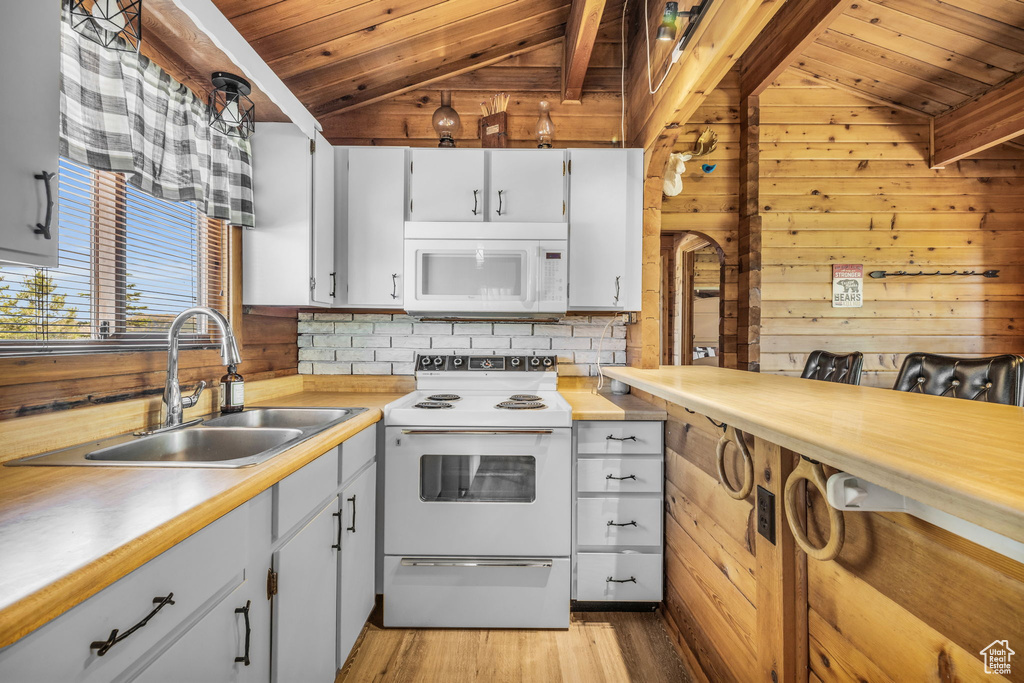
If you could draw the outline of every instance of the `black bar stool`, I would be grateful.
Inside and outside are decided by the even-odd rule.
[[[902,365],[894,386],[895,390],[1020,406],[1024,406],[1024,357],[1010,354],[981,358],[963,358],[924,353],[908,354]]]
[[[859,352],[839,355],[822,350],[815,350],[808,356],[801,378],[856,385],[860,385],[863,361],[863,354]]]

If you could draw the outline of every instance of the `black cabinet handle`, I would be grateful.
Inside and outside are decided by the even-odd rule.
[[[244,663],[245,666],[250,666],[250,651],[251,631],[250,620],[249,616],[250,612],[251,600],[247,600],[245,607],[235,609],[236,614],[240,613],[244,615],[245,629],[244,656],[237,657],[233,660],[237,663]]]
[[[614,305],[618,305],[620,297],[620,284],[621,276],[616,276],[615,283],[615,288]]]
[[[50,180],[56,175],[53,173],[49,173],[44,170],[39,174],[35,174],[33,178],[43,181],[46,195],[47,205],[44,223],[37,223],[33,233],[37,234],[42,234],[46,240],[52,239],[51,230],[52,215],[54,204]]]
[[[356,496],[354,495],[347,499],[352,505],[352,526],[348,527],[347,530],[354,533],[356,530]]]
[[[397,288],[397,281],[400,275],[396,273],[392,274],[393,286],[393,290],[391,294],[392,299],[398,299]]]
[[[614,578],[610,576],[606,578],[606,582],[623,583],[631,582],[636,584],[637,582],[634,576],[629,577],[631,578],[619,580]]]
[[[499,204],[496,212],[499,217],[502,213],[503,190],[499,190],[498,193]]]
[[[637,436],[620,437],[616,437],[610,433],[606,438],[606,440],[611,440],[623,442],[626,441],[630,441],[637,442]]]
[[[479,190],[473,190],[474,200],[474,206],[472,211],[473,215],[478,215],[478,200]]]
[[[629,479],[636,481],[636,476],[634,475],[621,476],[621,477],[617,476],[613,476],[610,472],[606,477],[607,480],[617,480],[621,481]]]
[[[616,526],[620,527],[631,526],[638,527],[637,523],[635,520],[625,523],[616,523],[611,520],[607,521],[607,526]]]
[[[339,511],[331,514],[333,516],[338,518],[338,523],[337,542],[330,547],[339,551],[341,550],[342,534],[342,513],[339,509]]]
[[[336,272],[330,272],[330,276],[332,283],[331,290],[329,296],[333,298],[336,296]]]
[[[90,648],[98,650],[97,655],[104,656],[113,646],[127,638],[139,629],[143,627],[166,605],[171,604],[175,604],[173,600],[173,593],[169,593],[166,597],[154,597],[153,600],[157,605],[147,616],[123,633],[119,634],[118,629],[113,629],[106,641],[95,641],[90,644]]]

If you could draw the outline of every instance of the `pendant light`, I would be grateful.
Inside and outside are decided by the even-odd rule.
[[[214,88],[209,97],[210,126],[224,134],[245,139],[251,137],[255,127],[255,106],[248,96],[251,92],[251,84],[239,76],[225,72],[214,72],[211,78]]]
[[[439,137],[438,147],[447,148],[452,148],[456,146],[454,138],[461,125],[461,121],[459,115],[451,105],[451,91],[441,91],[441,106],[433,113],[432,124]]]
[[[70,0],[70,8],[68,15],[72,29],[90,40],[110,49],[128,52],[137,52],[141,42],[142,28],[141,15],[142,11],[141,0]]]
[[[543,99],[539,104],[540,116],[536,128],[536,132],[538,143],[538,148],[551,148],[553,139],[555,132],[555,126],[549,115],[550,109],[550,103]]]
[[[678,6],[678,2],[667,2],[665,8],[662,21],[657,33],[657,40],[662,41],[669,41],[674,40],[677,28]]]

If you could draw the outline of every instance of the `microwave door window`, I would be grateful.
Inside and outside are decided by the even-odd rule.
[[[474,250],[420,251],[419,297],[425,300],[458,298],[489,301],[522,301],[527,298],[526,267],[526,251],[489,251],[485,249]]]
[[[536,498],[536,459],[532,456],[510,455],[450,455],[431,454],[420,457],[420,499],[425,502],[475,502],[532,503]]]

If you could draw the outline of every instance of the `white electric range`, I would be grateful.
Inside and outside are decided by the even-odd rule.
[[[552,356],[430,356],[417,358],[417,390],[385,407],[384,502],[384,626],[446,627],[568,628],[569,619],[571,528],[571,407],[557,392],[557,359]]]

